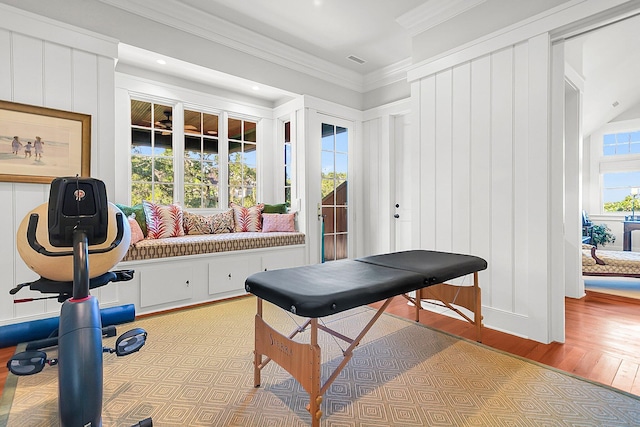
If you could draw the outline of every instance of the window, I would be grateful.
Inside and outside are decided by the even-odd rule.
[[[188,208],[217,208],[219,204],[219,173],[218,116],[190,110],[185,110],[184,115],[184,199],[184,206]]]
[[[292,177],[292,148],[290,130],[290,121],[286,121],[284,125],[284,178],[285,202],[288,207],[292,206],[291,205]]]
[[[632,204],[640,186],[640,132],[630,127],[623,129],[618,128],[602,134],[598,138],[602,144],[600,153],[599,162],[596,166],[601,175],[601,206],[603,212],[627,212],[632,211]]]
[[[633,201],[637,196],[638,188],[640,188],[640,171],[634,171],[630,172],[626,172],[604,173],[602,188],[603,192],[604,212],[632,211],[632,205]],[[639,208],[636,204],[635,208]]]
[[[141,203],[143,199],[168,205],[174,201],[174,173],[172,133],[172,124],[171,120],[173,111],[170,106],[141,101],[131,100],[131,196],[132,204]]]
[[[185,208],[198,209],[209,209],[224,208],[231,202],[246,206],[255,205],[257,198],[257,120],[227,117],[227,112],[212,113],[189,108],[183,109],[182,104],[168,105],[147,100],[131,99],[131,205],[147,200],[160,204],[181,203]],[[226,132],[220,132],[226,120]]]
[[[257,144],[256,133],[257,123],[240,119],[228,118],[228,175],[229,201],[239,205],[248,207],[256,204],[257,194],[257,158],[256,154]]]
[[[604,156],[609,156],[631,154],[636,154],[640,153],[640,131],[636,131],[634,132],[626,132],[605,134],[603,138],[603,152]]]
[[[322,123],[321,158],[321,186],[323,225],[323,250],[322,261],[328,261],[348,258],[348,217],[347,213],[348,151],[348,128]]]

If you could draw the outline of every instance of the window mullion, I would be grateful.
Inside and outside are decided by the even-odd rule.
[[[172,136],[173,140],[174,154],[173,158],[174,164],[174,201],[184,206],[184,140],[185,136],[184,129],[184,106],[182,103],[178,103],[174,106],[173,113],[173,124],[172,128],[173,134]]]
[[[226,209],[229,205],[229,184],[228,179],[229,173],[228,169],[229,163],[229,153],[228,148],[229,142],[227,124],[229,116],[225,110],[219,117],[218,131],[219,137],[219,173],[220,193],[219,198],[220,202],[219,207]]]

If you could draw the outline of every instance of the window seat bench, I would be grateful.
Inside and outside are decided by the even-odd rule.
[[[192,235],[159,239],[146,239],[131,245],[123,259],[111,270],[134,270],[133,279],[93,289],[90,292],[98,298],[101,308],[115,307],[134,304],[136,316],[194,306],[200,304],[245,295],[244,281],[249,275],[261,271],[300,266],[307,263],[305,232],[242,232],[235,233]],[[58,316],[60,311],[59,304],[50,304],[45,311],[20,313],[7,321],[0,322],[0,325],[31,321]]]
[[[273,232],[269,233],[255,232],[238,232],[234,233],[191,235],[158,239],[146,239],[138,242],[130,247],[122,261],[123,262],[182,256],[208,254],[213,253],[296,245],[305,244],[305,234],[300,232]]]
[[[306,265],[306,235],[300,232],[240,232],[234,233],[191,235],[158,239],[145,239],[132,245],[123,259],[114,269],[131,269],[135,271],[132,281],[101,288],[100,302],[105,306],[113,305],[134,304],[137,315],[145,314],[192,306],[207,302],[245,295],[244,281],[249,275],[261,271]]]

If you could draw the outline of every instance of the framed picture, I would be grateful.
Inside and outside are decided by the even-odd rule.
[[[83,114],[4,101],[0,101],[0,181],[11,182],[50,183],[55,177],[68,176],[90,176],[91,116]]]

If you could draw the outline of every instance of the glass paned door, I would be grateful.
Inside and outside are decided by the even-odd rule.
[[[321,193],[322,199],[321,206],[323,221],[322,237],[323,241],[322,262],[348,258],[348,230],[347,193],[348,171],[348,128],[322,123],[321,156]]]

